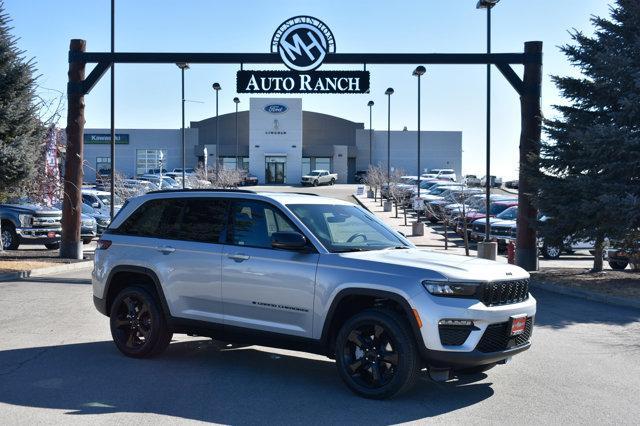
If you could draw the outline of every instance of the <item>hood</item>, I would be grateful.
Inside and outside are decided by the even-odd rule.
[[[378,250],[348,253],[341,253],[340,256],[355,260],[363,261],[362,267],[372,271],[378,270],[383,271],[388,271],[390,265],[413,268],[423,270],[425,278],[436,278],[440,276],[452,281],[458,280],[465,281],[487,281],[528,278],[529,274],[524,269],[511,264],[460,255],[444,254],[438,252],[414,248],[412,249]],[[374,263],[378,266],[363,263]]]
[[[62,214],[62,211],[56,208],[50,207],[34,204],[1,204],[0,206],[8,207],[17,211],[24,214],[36,214],[51,215],[53,216]]]
[[[484,214],[479,218],[474,220],[473,224],[477,223],[485,225],[486,217]],[[491,216],[489,219],[490,225],[492,225],[496,223],[496,222],[500,222],[500,220],[495,218],[496,217]]]
[[[503,220],[494,218],[490,218],[490,221],[491,225],[496,226],[502,226],[515,228],[517,223],[515,220]]]
[[[467,213],[467,217],[469,221],[472,221],[478,219],[487,217],[485,213],[481,213],[476,211],[477,212],[471,212]]]

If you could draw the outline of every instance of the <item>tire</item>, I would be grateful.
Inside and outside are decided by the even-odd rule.
[[[438,219],[434,217],[430,217],[429,220],[429,222],[433,224],[437,224],[438,223]]]
[[[45,244],[45,247],[50,250],[56,250],[60,248],[60,244],[58,241],[57,243],[53,243]]]
[[[609,260],[608,263],[610,267],[614,270],[623,270],[627,267],[629,262],[628,261],[620,260]]]
[[[317,187],[319,183],[318,180],[314,180],[313,182],[313,186],[316,187]]]
[[[83,244],[85,244],[86,245],[91,243],[93,239],[94,238],[86,238],[82,240]]]
[[[497,363],[494,363],[490,364],[482,365],[456,370],[456,374],[457,373],[464,375],[473,375],[482,373],[491,369],[495,367]]]
[[[334,186],[332,185],[335,185],[335,179],[331,179],[330,184],[330,185]]]
[[[4,250],[17,250],[20,244],[20,238],[16,232],[14,227],[12,223],[4,222],[1,226],[0,244],[2,244]]]
[[[548,245],[545,243],[542,248],[542,254],[545,259],[552,260],[558,259],[560,256],[561,250],[560,248],[556,246]]]
[[[340,377],[351,391],[363,397],[373,399],[386,399],[396,396],[412,387],[417,379],[421,365],[415,338],[407,322],[395,312],[376,308],[364,310],[349,319],[341,328],[336,339],[336,363]]]
[[[112,337],[117,347],[124,355],[135,358],[145,358],[160,354],[166,349],[172,339],[172,334],[169,330],[159,302],[144,288],[133,286],[124,289],[117,295],[112,304],[110,312],[110,325]]]

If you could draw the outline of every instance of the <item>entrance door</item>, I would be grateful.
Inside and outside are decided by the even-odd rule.
[[[286,164],[283,160],[277,159],[268,159],[266,163],[266,167],[265,176],[266,183],[273,184],[281,184],[285,183],[286,177],[285,168]]]

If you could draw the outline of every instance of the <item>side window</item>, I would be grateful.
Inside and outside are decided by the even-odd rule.
[[[175,214],[174,200],[163,199],[149,200],[141,206],[119,226],[118,232],[126,235],[163,238],[158,234],[164,234],[168,232],[171,225],[165,221],[170,218],[171,213]],[[175,222],[176,215],[172,218]]]
[[[191,199],[186,199],[179,222],[179,239],[199,242],[214,243],[218,243],[221,234],[225,227],[226,211],[228,203],[225,199],[211,198],[193,198]]]
[[[271,236],[274,232],[283,231],[297,231],[291,223],[278,209],[266,203],[248,200],[234,203],[231,210],[231,215],[232,225],[230,242],[235,245],[262,248],[271,248]]]

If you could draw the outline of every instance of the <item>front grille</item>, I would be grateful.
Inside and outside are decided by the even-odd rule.
[[[473,231],[479,233],[484,233],[485,231],[485,225],[483,224],[477,224],[473,225]]]
[[[49,216],[37,215],[33,217],[33,227],[59,227],[61,224],[61,216]]]
[[[496,236],[510,236],[511,230],[511,228],[509,227],[494,227],[492,230],[492,234]]]
[[[533,329],[533,318],[529,317],[526,321],[524,333],[513,337],[509,336],[509,322],[493,324],[488,326],[476,348],[479,351],[485,353],[498,352],[524,345],[530,340]]]
[[[521,280],[500,281],[494,282],[484,283],[478,288],[479,296],[479,300],[483,302],[486,306],[494,306],[517,303],[521,302],[527,299],[529,294],[528,289],[529,279],[523,279]]]
[[[469,325],[439,325],[439,332],[441,344],[444,346],[460,346],[465,342],[472,330],[473,326]]]

